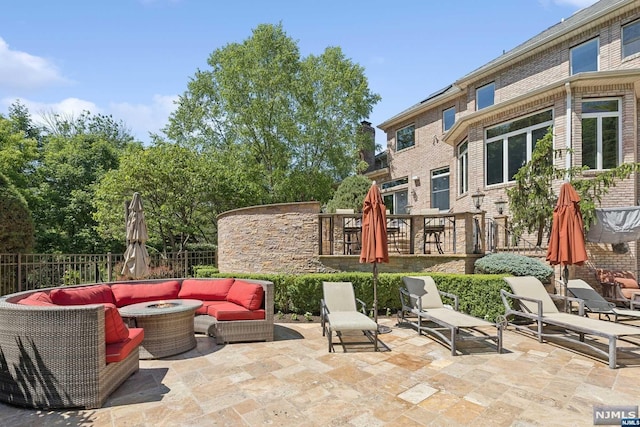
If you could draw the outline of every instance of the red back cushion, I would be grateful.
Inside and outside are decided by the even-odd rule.
[[[234,282],[233,278],[228,279],[213,279],[207,280],[187,279],[183,280],[179,293],[179,298],[188,299],[196,299],[206,301],[222,301],[226,300],[229,291]]]
[[[54,305],[51,299],[47,293],[39,291],[41,292],[36,292],[32,293],[25,298],[17,302],[18,304],[27,305]]]
[[[261,285],[246,282],[239,280],[235,280],[227,296],[227,301],[235,303],[244,307],[250,310],[256,310],[261,308],[264,294],[264,290]]]
[[[106,344],[110,344],[120,342],[128,338],[129,334],[129,331],[127,327],[124,323],[115,305],[107,303],[108,304],[104,304],[105,314],[105,338]]]
[[[132,304],[137,303],[157,300],[170,299],[177,299],[180,288],[180,282],[175,280],[156,283],[139,283],[115,284],[111,286],[116,306],[121,307]]]
[[[73,288],[58,288],[51,291],[49,296],[54,304],[61,305],[76,305],[114,303],[113,295],[111,289],[108,285],[91,285],[93,286],[88,286]]]

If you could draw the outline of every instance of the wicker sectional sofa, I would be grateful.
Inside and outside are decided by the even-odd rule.
[[[126,328],[115,308],[138,302],[178,298],[201,299],[204,305],[195,313],[194,331],[213,336],[219,344],[243,341],[273,341],[274,324],[274,296],[273,283],[246,279],[174,279],[124,282],[41,289],[0,296],[0,401],[20,406],[39,408],[97,408],[102,406],[109,395],[139,368],[139,347],[144,335],[142,328]],[[113,295],[113,304],[105,301],[110,291]],[[94,302],[86,304],[87,298]],[[251,309],[241,306],[246,303]]]

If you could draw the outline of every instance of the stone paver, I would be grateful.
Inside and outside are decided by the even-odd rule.
[[[329,354],[318,323],[276,324],[276,340],[268,343],[241,343],[219,346],[207,337],[197,336],[197,347],[190,352],[166,359],[140,361],[140,371],[131,377],[109,398],[104,407],[96,410],[60,411],[37,411],[0,404],[0,425],[23,426],[47,425],[136,426],[367,426],[438,426],[463,425],[486,426],[558,426],[593,425],[593,405],[640,405],[640,353],[636,359],[624,359],[629,365],[611,371],[603,361],[595,360],[558,344],[542,343],[509,329],[504,335],[504,355],[478,345],[463,350],[464,354],[453,358],[448,349],[426,336],[420,337],[411,329],[397,326],[391,318],[380,322],[392,327],[391,333],[379,336],[387,350],[375,353],[365,346],[343,352],[336,346],[337,353]]]

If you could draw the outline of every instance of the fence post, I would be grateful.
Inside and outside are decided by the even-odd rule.
[[[19,252],[17,255],[17,278],[18,282],[17,284],[18,292],[22,291],[22,277],[21,260],[22,256]]]
[[[183,277],[188,277],[189,267],[189,254],[187,250],[185,250],[184,253],[185,260],[184,263],[184,273]]]
[[[108,252],[107,255],[107,276],[108,282],[111,282],[112,280],[112,261],[111,252]]]

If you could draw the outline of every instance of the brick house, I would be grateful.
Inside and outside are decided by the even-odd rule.
[[[557,166],[584,165],[589,167],[588,175],[623,163],[640,161],[638,151],[640,79],[640,2],[636,0],[602,0],[553,26],[378,125],[387,134],[387,150],[381,155],[383,168],[367,174],[381,183],[385,203],[396,215],[428,208],[438,208],[443,211],[468,211],[473,208],[471,195],[479,189],[485,196],[482,207],[489,219],[498,215],[494,201],[506,197],[505,190],[512,185],[515,172],[529,160],[534,144],[552,125],[554,136],[554,148],[565,150]],[[622,268],[638,271],[638,248],[636,242],[630,242],[626,254],[613,253],[611,245],[589,244],[590,260],[584,271],[575,271],[574,275],[592,279],[594,267]],[[617,184],[603,201],[602,207],[636,205],[639,198],[638,177],[634,176]],[[557,191],[560,181],[553,186]]]

